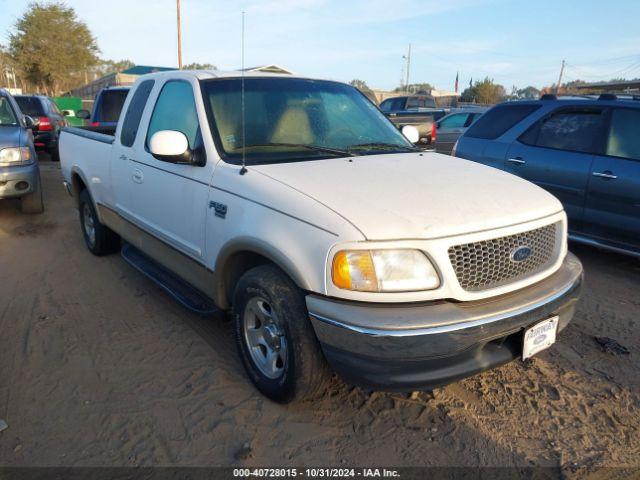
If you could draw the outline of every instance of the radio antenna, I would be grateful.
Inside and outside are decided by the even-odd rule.
[[[246,162],[246,154],[245,150],[246,144],[245,136],[246,132],[245,121],[245,11],[242,11],[242,28],[241,57],[241,113],[242,135],[242,167],[240,171],[240,175],[243,175],[247,173]]]

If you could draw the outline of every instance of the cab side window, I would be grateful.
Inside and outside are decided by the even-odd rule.
[[[200,146],[201,139],[194,95],[192,87],[190,83],[183,81],[169,81],[163,87],[157,99],[149,125],[146,140],[147,145],[154,134],[159,131],[166,130],[172,130],[182,132],[187,138],[189,146],[193,151]]]
[[[585,153],[598,153],[600,147],[605,125],[605,116],[601,108],[577,108],[575,109],[563,109],[555,112],[538,123],[519,138],[522,143],[539,147]]]
[[[463,128],[467,121],[468,114],[464,113],[465,114],[455,114],[448,117],[440,122],[440,128]]]

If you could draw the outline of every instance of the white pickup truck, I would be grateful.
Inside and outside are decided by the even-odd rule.
[[[567,220],[560,202],[540,188],[515,176],[472,162],[418,150],[357,89],[342,83],[290,76],[192,71],[173,71],[141,76],[130,90],[116,129],[66,128],[60,137],[60,156],[65,185],[77,203],[85,244],[96,256],[122,250],[122,256],[186,306],[198,312],[233,311],[238,351],[251,381],[269,398],[282,402],[319,395],[332,369],[348,382],[370,389],[405,391],[433,388],[518,358],[527,358],[552,344],[573,315],[582,282],[582,265],[567,249]]]

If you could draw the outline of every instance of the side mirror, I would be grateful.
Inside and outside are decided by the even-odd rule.
[[[88,120],[89,119],[91,115],[89,111],[84,109],[83,109],[76,111],[76,117],[84,120]]]
[[[149,149],[152,155],[159,160],[179,164],[189,164],[193,163],[193,153],[189,147],[187,137],[181,132],[170,130],[164,130],[154,133],[149,142]]]
[[[415,126],[409,125],[405,125],[407,126],[402,127],[401,132],[405,137],[409,141],[414,144],[418,142],[420,139],[420,135],[418,130]]]
[[[441,122],[437,122],[436,124],[436,128],[439,129],[441,128]]]
[[[35,120],[31,117],[25,114],[24,119],[25,123],[28,129],[34,130],[38,129],[39,125],[39,120]]]

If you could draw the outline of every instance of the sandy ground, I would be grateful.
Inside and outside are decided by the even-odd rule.
[[[58,164],[42,162],[47,212],[43,215],[20,215],[16,201],[0,201],[0,416],[9,426],[0,435],[0,466],[266,465],[509,466],[541,465],[560,468],[571,476],[610,477],[600,467],[640,468],[640,261],[575,245],[571,249],[584,261],[587,286],[573,322],[560,336],[558,343],[526,365],[519,361],[429,393],[409,395],[366,393],[336,381],[328,396],[315,404],[275,405],[258,394],[246,379],[233,345],[229,322],[202,318],[188,312],[116,256],[94,258],[83,245],[76,212],[62,187]],[[628,354],[607,353],[593,338],[597,336],[611,337],[630,350]],[[629,472],[617,471],[625,479]]]

